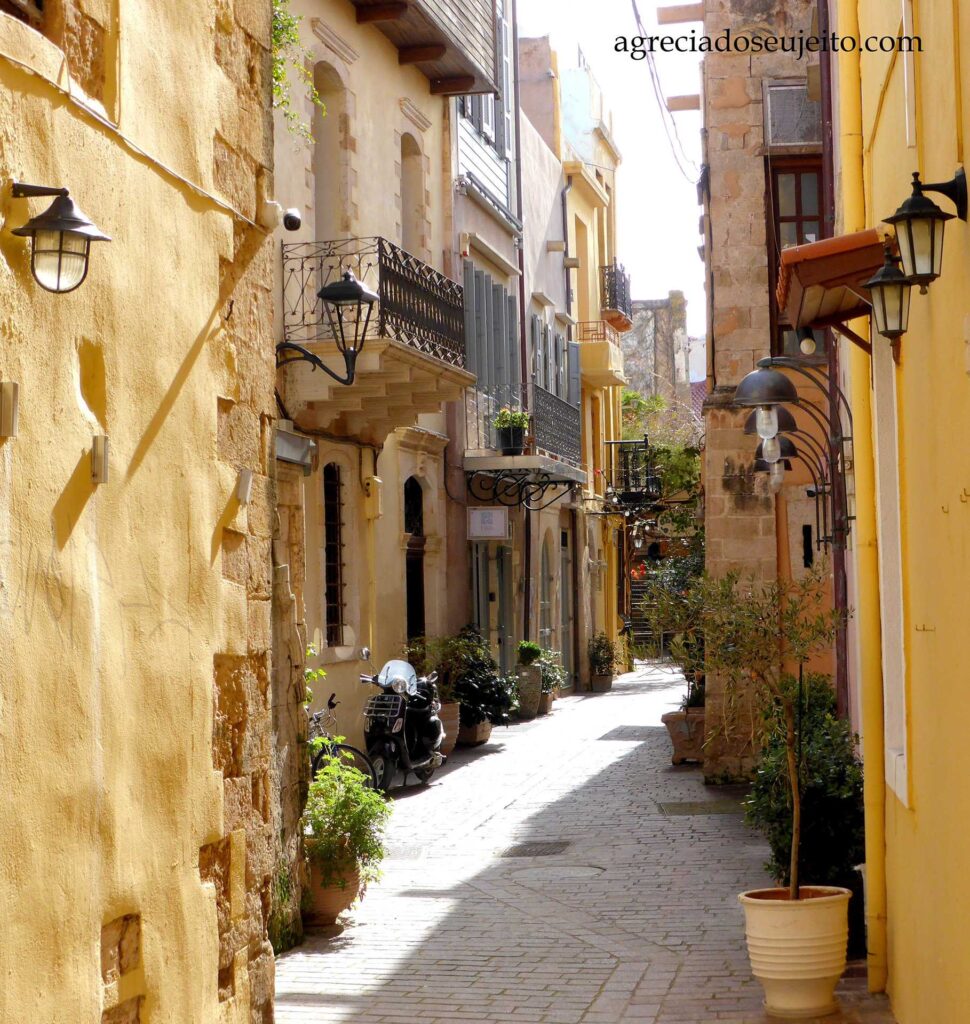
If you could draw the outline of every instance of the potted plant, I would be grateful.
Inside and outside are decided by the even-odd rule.
[[[560,663],[560,652],[543,651],[538,660],[541,676],[541,694],[538,713],[543,716],[551,711],[554,699],[565,678],[565,672]]]
[[[460,703],[460,724],[457,742],[464,745],[478,745],[488,740],[493,724],[508,724],[513,695],[507,683],[498,677],[497,665],[492,656],[487,642],[473,624],[462,628],[452,644],[449,671],[453,693]]]
[[[764,987],[766,1011],[778,1017],[826,1016],[838,1007],[833,992],[845,966],[849,888],[827,884],[802,884],[800,851],[803,828],[803,748],[807,702],[813,694],[803,681],[804,664],[833,646],[841,615],[825,608],[825,579],[820,570],[795,581],[777,580],[767,583],[741,579],[736,573],[715,580],[703,575],[690,586],[690,601],[697,601],[707,671],[721,676],[727,705],[750,701],[761,711],[767,732],[761,743],[769,751],[775,745],[783,767],[790,811],[787,886],[742,892],[739,897],[745,913],[747,941],[752,970]]]
[[[498,445],[503,455],[514,456],[523,454],[525,446],[525,432],[529,425],[529,416],[528,412],[514,410],[504,406],[495,417],[493,424],[497,431]]]
[[[518,682],[518,698],[519,702],[518,717],[524,720],[534,719],[538,713],[542,691],[541,668],[538,662],[543,653],[542,648],[535,642],[522,640],[518,645],[518,664],[516,670]]]
[[[592,692],[600,693],[607,692],[611,689],[614,670],[617,658],[615,646],[604,632],[599,632],[589,639],[588,646],[588,652],[590,667]]]
[[[325,755],[310,787],[303,815],[304,843],[310,881],[305,891],[305,916],[311,923],[329,925],[363,893],[368,883],[378,877],[380,863],[385,854],[384,835],[390,808],[382,794],[371,787],[363,774],[339,755]]]
[[[429,675],[433,670],[439,674],[436,685],[441,706],[438,714],[445,732],[439,752],[446,757],[452,753],[456,745],[460,726],[460,703],[454,692],[453,677],[456,670],[468,655],[467,642],[459,635],[440,637],[419,637],[411,640],[405,647],[405,656],[420,675]]]

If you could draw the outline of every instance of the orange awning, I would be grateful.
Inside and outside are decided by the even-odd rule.
[[[884,241],[876,228],[862,231],[785,249],[781,254],[776,296],[779,309],[784,309],[794,327],[822,327],[835,325],[870,312],[868,293],[863,285],[884,263]]]

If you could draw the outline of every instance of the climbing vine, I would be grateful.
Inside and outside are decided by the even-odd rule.
[[[288,131],[308,142],[313,141],[310,125],[302,119],[298,110],[294,108],[289,73],[291,69],[301,84],[307,98],[325,114],[325,106],[314,84],[312,68],[312,54],[303,46],[300,36],[301,17],[290,12],[289,0],[272,0],[272,103],[274,108],[282,111]]]

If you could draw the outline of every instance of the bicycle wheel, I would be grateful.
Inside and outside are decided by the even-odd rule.
[[[327,755],[339,756],[343,762],[352,766],[361,772],[365,777],[368,787],[376,789],[378,781],[373,764],[367,755],[357,748],[351,745],[343,743],[330,743],[323,746],[315,756],[312,763],[312,774],[315,779],[322,758]]]

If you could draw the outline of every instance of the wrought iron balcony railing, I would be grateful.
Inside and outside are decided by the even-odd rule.
[[[324,286],[348,270],[377,293],[380,300],[372,314],[368,338],[389,338],[457,367],[465,367],[463,287],[381,236],[283,245],[283,276],[284,340],[302,343],[332,339],[332,331],[317,292]]]
[[[605,310],[615,310],[622,313],[628,317],[632,317],[632,305],[630,295],[630,279],[622,265],[615,262],[601,267],[601,308]]]
[[[648,442],[644,440],[606,442],[607,466],[607,494],[620,504],[638,506],[655,501],[660,497],[662,488],[661,481],[654,466],[652,454]]]
[[[473,449],[500,450],[494,419],[502,407],[520,411],[527,404],[531,415],[530,424],[526,434],[534,454],[548,454],[577,466],[581,465],[581,410],[537,384],[495,387],[486,393],[473,388],[467,390],[465,400],[466,422],[466,448]]]
[[[608,342],[618,347],[620,346],[620,334],[606,320],[596,320],[579,322],[576,326],[576,337],[579,342]]]

